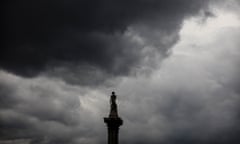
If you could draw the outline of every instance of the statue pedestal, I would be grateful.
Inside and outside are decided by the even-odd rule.
[[[107,124],[108,130],[108,144],[118,144],[118,135],[119,127],[123,124],[123,120],[121,118],[117,117],[107,117],[109,118],[104,118],[104,122]]]

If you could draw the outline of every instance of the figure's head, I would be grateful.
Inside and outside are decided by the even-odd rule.
[[[115,95],[115,92],[113,90],[112,95]]]

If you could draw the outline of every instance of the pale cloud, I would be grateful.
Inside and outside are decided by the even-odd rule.
[[[118,89],[123,106],[120,109],[122,112],[126,122],[123,128],[123,138],[126,142],[131,137],[141,137],[141,140],[146,139],[150,142],[161,141],[165,142],[169,141],[175,144],[174,139],[187,140],[191,142],[200,141],[207,143],[210,141],[221,142],[216,138],[221,134],[230,133],[222,142],[234,141],[235,135],[229,132],[231,130],[236,133],[239,128],[235,125],[240,121],[238,117],[239,113],[238,109],[240,100],[237,83],[240,81],[238,77],[240,60],[240,52],[238,39],[240,36],[240,23],[236,15],[229,13],[223,14],[223,12],[215,14],[216,16],[207,20],[204,24],[198,23],[197,18],[193,18],[186,20],[180,34],[180,41],[173,47],[172,54],[160,65],[159,69],[154,71],[151,76],[142,75],[136,78],[124,78]],[[215,27],[214,24],[224,22]],[[127,130],[136,129],[132,133]],[[224,18],[230,20],[226,22]],[[131,141],[135,143],[140,141]]]
[[[102,135],[100,130],[104,127],[101,123],[102,117],[104,115],[102,110],[105,104],[103,104],[105,97],[101,96],[101,93],[95,93],[92,89],[70,85],[61,80],[44,77],[28,78],[24,78],[8,73],[4,71],[0,71],[0,86],[1,101],[0,120],[2,128],[1,137],[1,143],[13,143],[17,142],[30,143],[52,143],[56,142],[61,143],[82,143],[80,142],[89,143],[96,142],[95,134],[100,136]],[[11,137],[12,141],[8,141],[9,137]],[[24,141],[20,139],[24,137]]]

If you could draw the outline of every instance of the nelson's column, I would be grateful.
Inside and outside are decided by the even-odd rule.
[[[114,92],[112,92],[112,94],[110,98],[110,112],[109,117],[104,118],[104,122],[105,122],[108,128],[108,144],[118,144],[118,134],[119,128],[123,123],[123,121],[118,115],[116,100],[116,96]]]

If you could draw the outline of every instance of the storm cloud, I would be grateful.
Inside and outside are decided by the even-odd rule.
[[[239,113],[240,96],[239,89],[239,66],[240,61],[239,52],[239,41],[237,40],[240,35],[239,27],[234,28],[226,28],[210,34],[210,37],[215,34],[219,36],[213,41],[207,42],[203,41],[198,43],[199,50],[188,46],[195,42],[187,40],[188,30],[181,31],[182,40],[173,49],[172,55],[165,60],[151,75],[140,75],[136,77],[125,77],[118,83],[116,87],[107,87],[95,88],[71,85],[59,79],[40,76],[33,78],[25,78],[3,71],[0,72],[0,99],[1,105],[0,113],[1,139],[0,143],[7,144],[23,143],[24,144],[71,144],[84,143],[89,144],[106,143],[106,139],[107,130],[102,118],[108,115],[109,109],[109,95],[112,89],[116,89],[118,98],[119,114],[124,119],[124,124],[120,129],[120,143],[135,144],[139,143],[144,144],[152,143],[177,144],[181,143],[186,144],[190,144],[194,143],[201,144],[218,144],[239,143],[239,139],[238,134],[240,130],[239,124],[240,120]],[[220,41],[225,41],[225,44],[219,44]],[[216,47],[208,47],[212,45]]]
[[[34,76],[44,71],[53,70],[66,65],[73,65],[73,67],[80,67],[81,71],[88,69],[94,68],[108,75],[127,75],[142,63],[143,59],[148,59],[157,54],[163,57],[167,56],[172,45],[176,43],[178,39],[178,32],[184,18],[198,14],[198,12],[207,10],[208,0],[197,1],[193,0],[170,0],[166,1],[160,0],[134,0],[130,1],[124,0],[82,0],[78,1],[74,0],[62,1],[64,0],[57,1],[51,0],[35,1],[25,0],[23,1],[16,1],[6,2],[5,11],[6,28],[5,35],[5,48],[1,49],[1,54],[0,67],[9,71],[25,76]]]
[[[57,1],[51,0],[33,1],[18,1],[6,2],[5,11],[6,28],[5,35],[5,47],[1,48],[0,57],[0,144],[102,144],[107,143],[107,128],[103,121],[109,112],[109,96],[112,91],[116,91],[119,114],[125,123],[120,128],[120,143],[131,144],[234,144],[239,144],[240,122],[240,48],[240,28],[239,1],[231,0],[227,1],[203,0],[129,0],[81,0]]]

